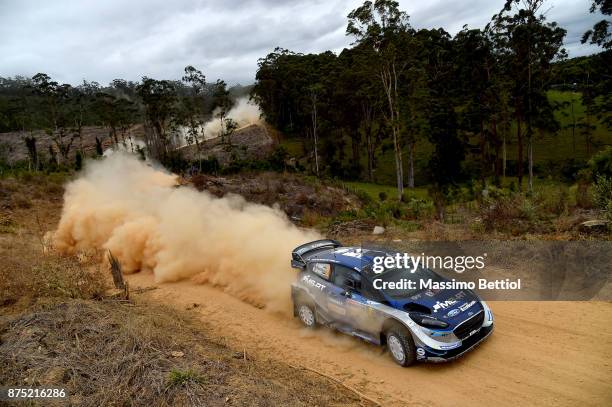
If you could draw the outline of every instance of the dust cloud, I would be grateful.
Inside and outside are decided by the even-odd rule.
[[[250,101],[245,96],[237,100],[235,105],[228,111],[227,118],[231,119],[236,122],[238,128],[251,124],[260,124],[262,121],[261,115],[262,113],[258,105]],[[222,131],[221,120],[217,117],[218,111],[212,112],[215,118],[204,124],[203,132],[205,139],[211,139],[219,136]]]
[[[121,262],[124,272],[153,271],[156,282],[168,282],[186,279],[219,287],[244,301],[276,311],[289,309],[290,298],[289,288],[296,275],[289,266],[291,250],[298,245],[319,237],[313,232],[300,230],[288,221],[284,213],[277,209],[247,202],[240,196],[234,195],[218,198],[188,187],[177,187],[177,176],[155,168],[124,153],[117,153],[100,161],[88,163],[81,176],[67,185],[61,218],[57,229],[52,236],[53,245],[59,251],[67,254],[101,249],[110,250]]]

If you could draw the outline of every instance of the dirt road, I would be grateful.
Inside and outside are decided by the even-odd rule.
[[[358,340],[323,329],[313,332],[302,329],[297,320],[258,309],[214,288],[187,282],[155,284],[151,274],[141,273],[128,277],[131,287],[159,287],[144,294],[160,302],[197,312],[206,326],[222,341],[233,347],[261,357],[279,359],[296,366],[306,366],[334,377],[385,405],[462,406],[477,405],[580,405],[585,406],[612,405],[612,304],[600,302],[497,302],[491,304],[496,317],[496,331],[485,343],[459,360],[441,365],[421,364],[408,368],[397,367],[381,349]]]

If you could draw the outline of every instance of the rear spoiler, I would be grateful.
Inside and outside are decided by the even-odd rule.
[[[324,248],[334,248],[342,246],[342,244],[335,240],[325,239],[313,241],[296,247],[292,252],[291,266],[298,269],[303,270],[306,265],[306,263],[303,257],[306,254],[312,251]]]

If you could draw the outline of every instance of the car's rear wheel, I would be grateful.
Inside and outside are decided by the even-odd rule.
[[[313,329],[316,327],[316,320],[314,308],[310,305],[305,303],[297,304],[297,314],[302,324],[308,328]]]
[[[386,339],[387,347],[391,356],[395,362],[402,366],[408,366],[413,364],[416,359],[416,354],[414,342],[411,335],[407,329],[395,323],[386,333]]]

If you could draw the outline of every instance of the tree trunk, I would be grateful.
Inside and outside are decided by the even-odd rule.
[[[523,141],[521,129],[521,121],[520,117],[517,117],[517,131],[518,153],[517,161],[518,169],[517,167],[518,189],[520,191],[522,191],[523,167]]]
[[[414,155],[416,144],[413,140],[408,145],[409,150],[408,151],[408,161],[409,159],[408,168],[408,188],[413,189],[414,189],[415,185],[414,174]]]
[[[528,169],[529,173],[528,184],[528,191],[531,192],[533,191],[533,137],[531,134],[528,138]]]
[[[314,148],[315,162],[315,168],[316,176],[319,177],[319,170],[318,147],[317,123],[317,114],[316,99],[317,99],[315,94],[311,95],[312,101],[312,110],[311,114],[313,131]]]
[[[372,109],[367,103],[363,102],[362,105],[363,122],[363,126],[364,134],[366,139],[367,155],[367,170],[368,180],[373,183],[373,174],[374,152],[374,144],[372,138],[372,126],[373,128],[372,119]]]
[[[482,188],[485,189],[486,187],[486,170],[487,164],[485,146],[486,142],[485,135],[484,122],[481,118],[480,123],[480,142],[481,164],[481,175],[480,173]]]
[[[401,201],[403,196],[403,166],[401,152],[401,147],[399,137],[399,111],[397,111],[397,103],[398,99],[397,86],[397,76],[394,62],[391,62],[391,65],[385,65],[381,71],[381,77],[387,98],[389,110],[389,115],[388,120],[391,125],[393,141],[396,169],[396,175],[398,195],[398,200]]]

